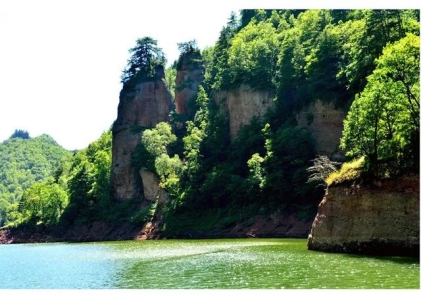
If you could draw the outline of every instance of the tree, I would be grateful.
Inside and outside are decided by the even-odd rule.
[[[337,26],[329,24],[322,31],[317,39],[314,43],[309,55],[305,56],[306,64],[304,69],[306,74],[310,93],[316,98],[326,101],[330,101],[339,99],[343,102],[346,87],[337,80],[336,76],[339,70],[341,51],[341,33]]]
[[[172,132],[171,126],[165,122],[160,122],[152,129],[146,129],[143,133],[141,139],[141,143],[145,146],[146,150],[155,158],[162,154],[167,153],[167,146],[171,143],[176,141],[176,136]]]
[[[107,218],[111,215],[110,208],[111,203],[110,198],[111,146],[112,135],[110,130],[101,134],[100,138],[88,145],[88,147],[77,152],[73,157],[70,166],[66,166],[67,170],[62,171],[67,178],[61,179],[61,181],[67,182],[69,199],[69,203],[61,219],[63,225],[68,225],[75,222],[85,223],[100,219],[103,220]]]
[[[337,59],[336,34],[328,26],[333,21],[329,11],[325,10],[307,10],[298,15],[296,19],[292,18],[290,21],[292,24],[291,28],[280,32],[280,43],[277,65],[277,69],[276,80],[278,105],[281,106],[279,110],[288,116],[292,110],[296,110],[309,103],[313,97],[313,92],[321,89],[330,91],[335,88],[335,82],[331,80],[335,75],[336,67],[335,63]],[[321,90],[318,96],[321,94],[327,98]],[[319,77],[323,74],[323,79]]]
[[[343,34],[348,37],[345,43],[343,43],[343,53],[340,73],[337,75],[346,79],[348,88],[351,94],[355,94],[361,92],[367,83],[367,77],[372,73],[376,66],[375,61],[381,54],[384,47],[389,43],[393,43],[404,37],[406,32],[410,32],[415,33],[419,32],[419,20],[416,22],[416,10],[357,10],[352,13],[358,18],[344,23]]]
[[[230,81],[230,74],[226,70],[227,63],[228,59],[228,50],[231,44],[230,39],[234,36],[238,29],[239,23],[238,18],[234,12],[232,12],[226,26],[224,26],[220,33],[218,40],[213,50],[213,58],[206,71],[209,72],[210,76],[206,77],[210,80],[204,84],[215,90],[221,90],[225,89],[229,87]]]
[[[48,180],[43,182],[34,184],[27,190],[25,192],[19,204],[19,210],[21,213],[23,218],[22,222],[27,223],[32,222],[36,224],[42,223],[46,225],[57,225],[60,217],[68,203],[68,197],[66,191],[59,185]]]
[[[180,43],[177,44],[180,53],[176,68],[177,71],[184,67],[185,69],[187,66],[187,69],[192,70],[199,68],[203,68],[202,57],[199,48],[198,48],[196,40]]]
[[[209,100],[203,86],[199,86],[198,94],[196,100],[196,104],[198,105],[199,109],[196,114],[194,121],[187,121],[187,135],[183,138],[184,148],[184,153],[186,160],[186,174],[190,181],[193,179],[200,167],[201,162],[200,161],[200,150],[201,144],[203,140],[206,136],[206,131],[208,119],[208,114],[207,105]]]
[[[175,96],[176,78],[176,68],[172,66],[165,70],[165,76],[168,89],[170,92],[173,99]]]
[[[135,77],[142,81],[148,80],[152,79],[156,77],[156,69],[160,67],[164,68],[166,61],[165,55],[163,54],[162,49],[157,46],[157,41],[149,37],[144,37],[136,41],[136,46],[130,49],[131,57],[128,61],[126,68],[123,71],[121,78],[121,82],[124,84],[128,82]]]
[[[259,153],[254,153],[251,158],[247,161],[247,164],[250,170],[251,176],[251,181],[253,184],[257,184],[260,188],[264,188],[265,184],[265,177],[263,173],[262,163],[266,160],[260,156]]]
[[[276,62],[278,54],[279,42],[276,30],[270,21],[257,23],[253,22],[250,23],[236,34],[231,40],[231,46],[228,51],[228,56],[227,67],[230,73],[230,80],[229,84],[233,85],[243,83],[259,89],[273,88],[273,80],[276,67]]]
[[[65,150],[59,145],[49,136],[45,134],[37,137],[28,139],[22,138],[12,138],[0,143],[0,202],[4,202],[0,207],[0,226],[7,225],[7,223],[15,223],[17,215],[17,207],[13,205],[4,205],[4,203],[14,204],[19,202],[25,190],[35,183],[40,182],[53,175],[54,170],[57,168],[62,160],[68,160],[72,155],[71,151]]]
[[[307,170],[310,174],[309,178],[307,182],[316,182],[320,185],[322,186],[326,186],[326,180],[331,173],[335,172],[340,165],[340,163],[336,162],[330,160],[327,156],[319,155],[313,160],[313,164],[311,167],[307,168]]]
[[[419,47],[420,41],[419,37],[410,33],[398,42],[385,48],[382,55],[377,62],[379,75],[387,84],[391,95],[395,95],[396,99],[401,98],[401,102],[405,112],[402,116],[406,116],[399,125],[397,123],[399,133],[396,138],[401,139],[402,155],[400,159],[400,164],[412,168],[419,171],[420,147],[420,133],[419,129],[420,111],[420,75],[419,71],[420,61],[420,56]]]
[[[180,57],[187,53],[198,52],[199,52],[199,48],[198,48],[196,40],[190,40],[192,41],[177,43],[178,49],[180,53]]]
[[[420,75],[419,70],[420,57],[419,46],[420,41],[418,36],[409,33],[407,36],[394,44],[386,47],[383,51],[383,55],[376,61],[377,65],[377,69],[376,72],[379,79],[390,85],[394,92],[398,92],[399,94],[403,94],[406,99],[406,107],[410,114],[410,120],[414,128],[419,128],[419,119],[420,107],[419,98],[420,94],[419,87],[419,79]]]
[[[346,150],[349,157],[354,158],[365,156],[368,160],[368,171],[375,176],[380,177],[387,176],[406,168],[418,168],[419,144],[419,56],[419,37],[409,34],[404,38],[384,48],[382,56],[376,62],[377,66],[372,75],[367,78],[367,85],[361,94],[357,95],[344,122],[344,129],[341,144],[342,149]]]
[[[282,202],[285,204],[290,204],[294,202],[305,201],[310,202],[315,195],[314,186],[306,184],[308,178],[307,169],[311,160],[315,155],[314,145],[309,132],[305,129],[298,129],[292,126],[286,125],[274,131],[269,124],[266,124],[262,131],[266,138],[265,144],[266,154],[261,162],[262,174],[265,174],[263,192],[269,202]]]
[[[28,131],[23,130],[19,129],[16,129],[12,135],[11,134],[10,139],[14,138],[29,139],[30,139],[30,135],[29,135]]]
[[[182,172],[182,162],[177,154],[170,157],[168,150],[169,145],[177,141],[177,137],[172,132],[171,126],[165,122],[160,122],[154,128],[145,130],[142,134],[140,142],[137,151],[142,153],[136,153],[137,157],[134,162],[137,166],[145,169],[158,175],[160,179],[160,185],[164,188],[166,188],[170,195],[176,197],[179,193],[179,178]],[[141,161],[143,157],[146,161]]]

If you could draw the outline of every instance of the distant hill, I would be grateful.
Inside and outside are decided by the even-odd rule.
[[[30,138],[29,135],[19,135],[13,134],[11,137],[0,144],[0,226],[3,226],[5,222],[5,212],[10,209],[10,205],[19,201],[25,189],[29,188],[32,184],[43,180],[53,175],[53,171],[57,168],[61,160],[72,155],[71,151],[65,149],[56,142],[53,138],[48,135],[44,134],[34,138]]]

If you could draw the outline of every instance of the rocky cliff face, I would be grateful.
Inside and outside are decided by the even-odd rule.
[[[297,121],[297,126],[301,128],[303,127],[307,127],[313,136],[316,143],[316,149],[319,155],[325,155],[334,159],[336,155],[336,159],[342,155],[338,148],[340,139],[342,135],[343,126],[343,122],[346,116],[346,112],[340,109],[335,108],[333,104],[329,103],[325,103],[319,100],[317,100],[298,113],[296,117]]]
[[[176,76],[175,87],[175,97],[176,113],[186,115],[189,119],[193,119],[195,112],[194,101],[197,95],[200,84],[203,82],[205,70],[201,62],[201,58],[200,53],[193,52],[185,54],[180,60],[179,65]]]
[[[308,249],[317,250],[332,252],[341,252],[386,255],[402,255],[419,256],[420,203],[419,192],[419,175],[403,177],[399,179],[386,181],[368,186],[342,187],[332,187],[328,189],[324,198],[320,204],[308,238]]]
[[[241,85],[240,87],[231,91],[223,91],[218,93],[214,96],[216,102],[220,107],[224,111],[228,114],[231,140],[234,140],[237,136],[238,131],[240,130],[241,126],[249,124],[253,117],[261,118],[268,110],[270,108],[274,106],[273,98],[274,96],[270,91],[261,91],[255,90],[246,85]]]
[[[161,188],[159,185],[160,182],[156,175],[142,168],[139,173],[141,177],[142,181],[143,189],[143,193],[145,200],[150,202],[157,201],[161,204],[166,202],[167,200],[168,202],[169,197],[165,189]]]
[[[164,121],[169,121],[169,116],[172,106],[172,100],[171,95],[164,81],[160,80],[155,80],[137,84],[134,88],[128,91],[123,90],[120,96],[120,102],[118,108],[118,116],[113,126],[112,159],[111,184],[114,194],[115,200],[125,200],[141,196],[141,180],[139,174],[132,165],[132,161],[133,153],[140,138],[139,128],[144,127],[153,127],[158,123]]]

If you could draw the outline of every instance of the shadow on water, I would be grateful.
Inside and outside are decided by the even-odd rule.
[[[413,264],[417,264],[421,263],[419,257],[398,256],[377,256],[371,255],[353,254],[347,254],[347,256],[355,258],[368,257],[372,259],[374,259],[384,261],[389,261],[394,263],[410,265]]]

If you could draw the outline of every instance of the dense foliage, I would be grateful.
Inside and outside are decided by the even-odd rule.
[[[407,36],[394,43],[388,45],[384,48],[383,53],[376,61],[376,67],[371,75],[367,77],[367,84],[361,94],[357,95],[352,105],[346,120],[341,145],[350,157],[354,158],[363,156],[367,158],[368,172],[377,177],[391,176],[403,170],[417,170],[419,161],[419,88],[420,80],[418,67],[420,62],[419,47],[420,43],[419,37],[409,33]]]
[[[145,38],[138,39],[135,46],[128,51],[131,55],[126,67],[123,71],[121,77],[121,81],[123,84],[123,89],[132,86],[136,83],[163,77],[164,73],[164,69],[166,62],[166,58],[161,48],[158,47],[157,41],[150,37],[143,37]]]
[[[10,136],[10,139],[15,138],[29,139],[30,137],[29,132],[24,130],[18,129],[16,129],[14,133]]]
[[[305,129],[297,129],[294,115],[304,106],[317,99],[334,104],[349,112],[341,145],[349,160],[365,156],[366,170],[377,177],[391,176],[407,170],[417,170],[419,151],[419,12],[412,10],[316,10],[296,11],[244,10],[239,17],[232,13],[215,46],[202,50],[202,60],[206,69],[205,78],[196,100],[196,117],[187,123],[187,131],[179,133],[176,124],[172,126],[178,141],[183,141],[183,149],[172,154],[177,161],[178,171],[182,160],[182,170],[172,174],[176,188],[172,188],[173,207],[179,213],[231,210],[250,206],[266,212],[271,210],[298,211],[310,206],[315,209],[323,192],[321,181],[327,177],[309,173],[318,169],[312,166],[318,154],[310,133]],[[230,141],[227,117],[209,95],[219,91],[232,90],[244,83],[258,90],[273,91],[276,105],[262,120],[256,119],[241,129],[235,141]],[[332,167],[339,164],[329,161]]]
[[[191,68],[205,66],[204,79],[193,102],[193,116],[183,119],[174,112],[170,122],[159,123],[153,128],[142,128],[139,141],[132,160],[137,172],[143,168],[156,174],[162,187],[168,191],[171,200],[161,208],[155,203],[138,211],[131,209],[133,203],[121,204],[110,199],[111,132],[105,133],[96,141],[59,165],[57,160],[39,176],[31,171],[35,165],[18,168],[25,175],[3,175],[6,167],[11,174],[13,162],[0,163],[0,218],[1,222],[68,226],[99,221],[145,220],[158,208],[164,213],[165,227],[168,231],[181,219],[194,223],[197,217],[219,219],[218,227],[250,219],[255,215],[281,211],[312,218],[324,191],[323,180],[338,169],[332,182],[367,174],[376,178],[392,176],[408,171],[419,171],[419,10],[242,10],[239,16],[232,14],[214,46],[199,51],[194,41],[179,44],[180,58],[166,70],[165,79],[173,95],[177,90],[175,76],[186,60]],[[318,156],[312,136],[307,129],[297,127],[296,112],[316,100],[332,103],[348,112],[340,147],[347,156],[342,159],[352,161],[339,171],[339,164]],[[215,93],[234,90],[241,85],[249,85],[252,89],[272,92],[275,105],[260,119],[256,118],[241,128],[234,140],[230,138],[228,117],[215,101]],[[123,92],[128,92],[138,82],[164,79],[165,57],[154,39],[146,37],[137,41],[122,77]],[[0,146],[15,145],[25,142],[23,133],[16,133],[20,139],[12,138]],[[0,160],[8,157],[0,147]]]
[[[27,131],[18,130],[8,139],[0,144],[0,226],[3,226],[5,223],[15,221],[19,205],[23,195],[33,184],[41,182],[52,176],[54,172],[59,166],[62,161],[70,158],[72,153],[59,145],[48,135],[43,135],[30,139]]]
[[[110,179],[111,157],[111,141],[112,135],[110,130],[101,135],[99,139],[93,142],[86,148],[76,153],[67,168],[60,170],[57,175],[63,177],[67,184],[67,191],[69,199],[69,204],[64,211],[61,220],[62,224],[68,226],[77,223],[88,223],[97,220],[105,220],[111,215],[109,208],[111,202],[110,195]]]

